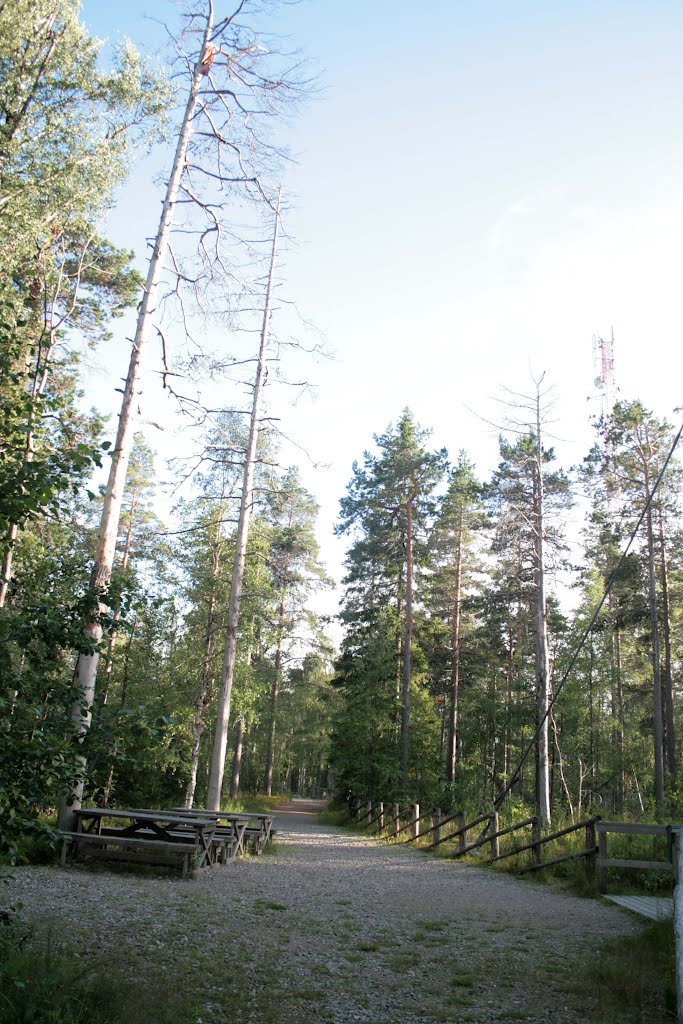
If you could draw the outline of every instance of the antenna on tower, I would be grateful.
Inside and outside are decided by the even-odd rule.
[[[592,337],[594,369],[598,372],[593,383],[600,393],[602,418],[604,422],[611,413],[616,399],[617,390],[614,363],[614,332],[612,326],[610,338],[606,340],[597,334]]]
[[[598,390],[601,403],[601,415],[605,462],[605,479],[607,503],[609,509],[612,504],[612,453],[608,433],[608,419],[612,412],[616,399],[617,390],[614,363],[614,332],[612,326],[610,338],[606,340],[595,334],[592,339],[594,369],[598,372],[594,380],[594,386]]]

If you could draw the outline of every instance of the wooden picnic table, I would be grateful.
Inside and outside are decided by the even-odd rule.
[[[187,878],[194,869],[213,864],[214,838],[216,823],[205,815],[180,815],[176,812],[146,809],[81,808],[74,811],[74,831],[64,833],[61,862],[65,865],[68,849],[75,855],[105,860],[122,860],[164,865],[181,866],[183,878]],[[104,825],[106,818],[129,823],[121,826]]]
[[[245,835],[248,825],[247,816],[235,812],[212,811],[194,808],[172,808],[170,813],[182,815],[184,821],[191,817],[200,818],[214,822],[216,828],[214,842],[218,844],[221,839],[232,840],[232,844],[226,841],[223,859],[234,859],[240,854],[244,854]]]
[[[254,852],[258,855],[272,838],[274,834],[273,822],[273,814],[263,813],[215,811],[197,808],[190,809],[184,808],[172,808],[173,812],[205,817],[215,820],[219,831],[223,821],[240,833],[238,848],[235,853],[244,851],[244,844],[247,838],[252,842]]]

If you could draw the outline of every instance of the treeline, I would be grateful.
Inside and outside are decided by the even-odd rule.
[[[0,667],[0,851],[15,856],[27,835],[51,830],[58,803],[62,823],[82,799],[150,806],[219,802],[244,790],[320,787],[327,762],[327,722],[332,704],[329,645],[308,605],[312,591],[326,585],[313,532],[317,507],[294,470],[279,465],[278,436],[263,399],[270,365],[277,360],[275,380],[286,376],[282,358],[290,343],[285,335],[271,343],[279,202],[277,182],[286,153],[279,141],[282,119],[305,91],[303,66],[258,33],[268,29],[268,9],[249,0],[217,13],[209,0],[189,0],[180,7],[172,62],[164,72],[125,43],[105,65],[99,46],[79,21],[79,0],[20,0],[0,6]],[[171,144],[162,211],[144,282],[129,251],[119,250],[100,232],[138,151],[158,141]],[[172,466],[175,480],[187,482],[170,531],[159,518],[153,454],[139,432],[141,360],[150,337],[160,342],[155,373],[183,416],[192,454]],[[82,356],[110,336],[112,319],[130,308],[137,316],[127,378],[122,389],[117,431],[85,403]],[[201,385],[220,384],[218,408],[201,404]],[[97,467],[109,468],[109,482],[99,492],[91,480]],[[197,344],[209,331],[217,343]]]
[[[679,806],[679,683],[682,649],[683,532],[680,525],[681,469],[675,454],[654,491],[676,437],[673,427],[635,401],[619,401],[597,425],[595,445],[578,468],[564,473],[544,437],[545,395],[538,384],[509,409],[500,437],[500,461],[490,480],[482,481],[464,450],[452,464],[446,451],[431,450],[428,435],[406,409],[355,466],[342,507],[339,532],[349,538],[342,617],[345,632],[334,682],[341,696],[334,723],[332,759],[338,793],[373,800],[416,800],[428,805],[479,811],[498,801],[508,810],[534,808],[547,824],[552,815],[674,813]],[[584,518],[582,558],[570,561],[566,526]],[[559,583],[572,600],[558,601]],[[589,629],[606,590],[608,595]]]

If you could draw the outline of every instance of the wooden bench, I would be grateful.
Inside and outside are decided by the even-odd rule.
[[[183,878],[189,877],[195,869],[214,864],[218,858],[226,855],[226,843],[223,836],[215,843],[215,823],[204,818],[181,818],[169,812],[144,809],[124,810],[105,808],[79,808],[73,812],[74,830],[63,832],[61,863],[65,865],[69,850],[72,856],[104,860],[128,861],[181,868]],[[109,824],[112,820],[126,822],[122,827]]]
[[[63,832],[63,844],[61,854],[61,863],[64,867],[70,849],[73,856],[77,858],[82,856],[86,859],[115,860],[122,860],[161,866],[173,866],[181,868],[183,879],[187,879],[194,872],[197,849],[194,842],[187,842],[180,838],[176,841],[164,841],[157,839],[147,839],[137,836],[126,836],[110,833],[114,830],[107,830],[100,834],[93,834],[81,832]]]
[[[220,863],[224,864],[235,859],[239,844],[238,839],[231,829],[216,828],[210,839],[211,857],[211,864]],[[188,841],[188,836],[194,836],[194,831],[180,825],[172,830],[167,834],[175,841]],[[100,835],[111,836],[121,835],[123,829],[111,827],[102,827]],[[154,833],[146,830],[141,830],[137,833],[143,839],[154,840]],[[77,836],[82,833],[72,833]],[[157,839],[156,846],[160,845]]]

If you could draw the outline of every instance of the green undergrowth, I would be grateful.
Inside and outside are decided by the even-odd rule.
[[[662,1024],[676,1019],[675,950],[673,923],[670,919],[648,924],[634,935],[609,941],[586,968],[586,974],[580,983],[594,989],[605,1020],[615,1019],[640,1024],[644,1022]]]
[[[223,811],[238,813],[267,813],[292,800],[289,794],[277,794],[268,796],[258,794],[252,796],[246,795],[234,801],[229,800],[222,805]]]
[[[168,991],[167,981],[146,971],[144,981],[133,981],[109,961],[84,963],[81,958],[58,949],[51,934],[40,937],[31,934],[16,923],[3,928],[0,934],[0,1018],[4,1024],[127,1024],[148,1024],[151,1019],[157,1024],[185,1024],[195,1018],[195,1006]]]
[[[339,827],[350,828],[347,812],[338,810],[328,809],[316,814],[316,820],[318,824]]]

